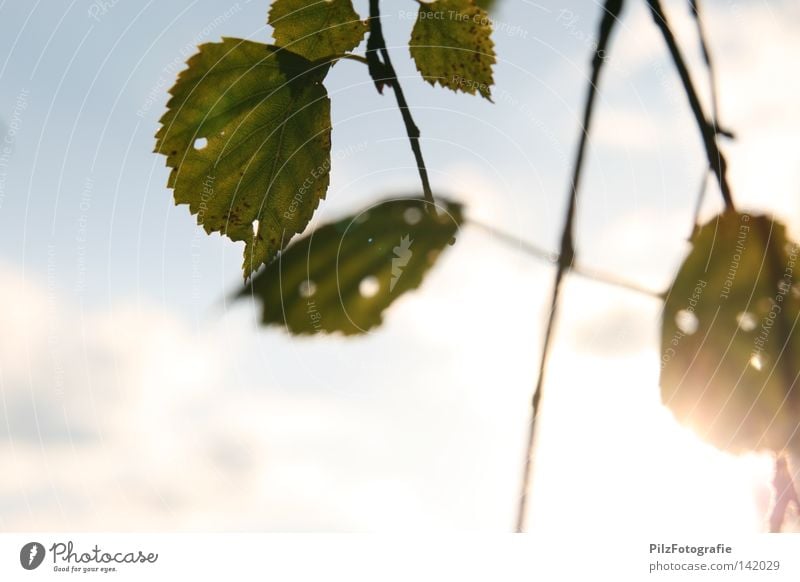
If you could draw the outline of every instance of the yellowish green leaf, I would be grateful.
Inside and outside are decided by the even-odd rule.
[[[157,134],[156,151],[165,155],[171,171],[167,185],[174,190],[175,204],[186,204],[207,232],[220,232],[235,241],[245,241],[244,277],[248,278],[261,265],[270,261],[295,233],[303,231],[327,189],[329,181],[331,134],[329,97],[321,82],[325,69],[313,69],[306,59],[275,47],[227,37],[222,42],[202,45],[170,91],[172,95]]]
[[[310,60],[315,60],[344,53],[350,51],[360,44],[368,28],[367,23],[360,18],[353,8],[351,0],[276,0],[270,9],[268,21],[274,30],[273,34],[276,45],[283,47]]]
[[[420,3],[417,20],[413,28],[410,44],[411,55],[424,79],[433,84],[437,83],[452,90],[481,95],[491,100],[491,87],[494,83],[492,68],[496,61],[493,42],[491,38],[492,24],[487,12],[477,5],[474,0],[438,0],[430,3]]]

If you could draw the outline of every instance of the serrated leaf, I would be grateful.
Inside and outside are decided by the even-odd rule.
[[[766,449],[780,452],[785,448],[800,453],[800,312],[800,287],[795,279],[798,272],[798,246],[787,239],[784,226],[768,217],[726,212],[702,226],[693,238],[693,248],[681,267],[667,299],[663,315],[661,344],[662,348],[661,391],[663,401],[681,422],[691,426],[703,437],[721,449],[736,452]]]
[[[268,21],[274,30],[273,35],[276,45],[284,47],[310,60],[314,60],[344,53],[352,50],[360,44],[368,28],[367,23],[361,20],[353,8],[351,0],[276,0],[270,9]]]
[[[170,91],[172,95],[157,134],[156,151],[165,155],[171,171],[167,185],[174,190],[175,204],[187,204],[207,233],[220,232],[235,241],[245,241],[244,278],[272,259],[294,234],[303,231],[328,188],[330,163],[330,100],[320,80],[326,70],[312,69],[306,59],[275,47],[238,39],[226,38],[220,43],[203,44],[190,60]]]
[[[291,334],[340,333],[347,335],[361,334],[379,325],[384,311],[398,298],[419,285],[444,248],[451,244],[463,219],[461,204],[441,201],[436,216],[426,211],[426,201],[415,198],[391,199],[372,205],[359,213],[320,227],[294,243],[263,271],[241,292],[240,296],[254,295],[263,305],[262,324],[270,326],[284,326]]]
[[[491,38],[492,26],[487,13],[472,0],[439,0],[431,3],[420,3],[417,20],[413,28],[410,44],[411,55],[424,79],[433,84],[437,83],[453,90],[474,94],[479,93],[490,101],[493,82],[492,68],[496,61],[493,42]]]

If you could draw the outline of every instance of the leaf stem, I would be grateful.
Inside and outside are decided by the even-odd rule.
[[[529,429],[516,523],[516,532],[523,532],[526,528],[526,519],[529,497],[528,493],[533,471],[533,452],[535,448],[536,432],[536,421],[539,415],[546,367],[550,351],[553,331],[557,313],[561,284],[566,273],[571,269],[575,258],[574,241],[574,224],[580,180],[600,73],[606,58],[607,49],[614,26],[622,10],[623,0],[605,0],[597,44],[592,61],[592,68],[584,110],[580,139],[575,159],[569,193],[569,203],[565,222],[562,233],[560,249],[542,350],[537,381],[532,398],[532,413]]]
[[[359,55],[351,53],[341,53],[333,56],[325,59],[325,61],[330,62],[334,62],[340,60],[350,60],[362,63],[369,66],[369,61],[366,57]]]
[[[370,0],[370,31],[367,46],[367,54],[366,59],[370,68],[370,73],[380,94],[384,85],[389,85],[394,92],[405,126],[409,140],[416,162],[425,198],[430,204],[425,206],[430,211],[435,212],[435,203],[419,141],[421,134],[413,119],[395,70],[392,64],[382,31],[380,16],[379,0]]]
[[[661,32],[677,70],[703,141],[709,165],[717,178],[724,203],[728,210],[736,211],[727,177],[727,163],[717,144],[717,130],[706,117],[687,66],[662,7],[660,0],[647,0],[653,20]]]

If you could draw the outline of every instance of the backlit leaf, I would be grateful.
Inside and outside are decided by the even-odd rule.
[[[276,0],[272,5],[269,14],[269,24],[273,27],[275,43],[305,57],[310,61],[351,51],[361,42],[368,28],[367,23],[360,18],[353,8],[351,0]]]
[[[765,449],[780,451],[787,448],[800,454],[800,321],[800,289],[796,277],[799,271],[798,246],[787,239],[784,226],[768,217],[726,212],[703,226],[693,239],[693,248],[683,264],[667,299],[663,315],[661,387],[662,399],[680,421],[693,427],[697,433],[721,449],[737,452]]]
[[[472,0],[439,0],[431,3],[420,3],[417,19],[412,31],[410,50],[417,67],[425,80],[432,84],[437,83],[453,90],[473,94],[477,93],[490,100],[493,82],[492,68],[495,62],[494,44],[491,39],[492,25],[487,13]]]
[[[303,231],[328,188],[330,163],[330,101],[321,81],[325,69],[311,69],[308,60],[268,45],[227,37],[222,42],[202,45],[170,91],[172,95],[157,134],[156,151],[165,155],[171,171],[167,185],[174,189],[175,204],[187,204],[207,233],[220,232],[235,241],[245,241],[244,278],[272,259],[294,234]]]
[[[400,296],[420,285],[426,272],[436,261],[441,251],[453,241],[462,219],[462,209],[459,204],[440,201],[437,215],[427,212],[425,201],[414,198],[399,198],[377,203],[354,215],[318,228],[308,235],[296,241],[241,291],[240,296],[254,295],[263,305],[263,324],[283,326],[292,334],[306,334],[339,332],[346,335],[361,334],[379,325],[384,311]]]

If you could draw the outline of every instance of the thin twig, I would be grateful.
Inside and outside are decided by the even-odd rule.
[[[495,227],[471,218],[466,222],[486,232],[496,239],[533,257],[552,264],[558,262],[558,257],[557,253],[547,251],[520,239]]]
[[[727,163],[717,144],[717,132],[715,128],[705,115],[693,82],[685,61],[663,10],[660,0],[647,0],[653,19],[663,36],[682,83],[702,138],[709,164],[717,179],[723,200],[727,209],[734,211],[735,207],[727,178]]]
[[[716,134],[725,136],[729,138],[734,138],[733,132],[722,128],[719,118],[719,101],[715,67],[703,21],[700,0],[688,0],[690,11],[695,22],[702,56],[707,70],[708,81],[711,106],[710,119]],[[694,217],[690,241],[699,227],[699,218],[707,187],[707,178],[712,171],[710,165],[704,172],[702,178],[694,211]]]
[[[664,301],[667,292],[657,292],[634,283],[607,273],[592,269],[579,265],[573,264],[571,272],[585,278],[608,285],[613,286],[654,298]]]
[[[506,232],[487,224],[470,218],[466,222],[492,235],[493,238],[527,255],[550,264],[556,264],[558,260],[558,253],[547,251]],[[597,270],[573,264],[571,268],[572,273],[593,281],[620,288],[658,299],[664,299],[665,293],[651,290],[634,283]]]
[[[700,216],[707,186],[708,178],[711,172],[710,168],[706,168],[703,172],[698,191],[693,212],[693,218],[691,231],[687,240],[692,241],[700,226]]]
[[[393,90],[404,122],[411,147],[415,157],[426,201],[430,203],[427,207],[435,212],[434,199],[429,181],[428,174],[419,143],[420,131],[414,121],[397,76],[392,64],[382,31],[380,16],[379,0],[370,0],[370,31],[367,46],[367,59],[372,77],[380,94],[384,85],[389,85]]]
[[[690,10],[695,22],[702,54],[704,62],[706,66],[709,79],[709,86],[711,105],[711,121],[717,134],[732,138],[734,137],[732,133],[726,129],[722,128],[719,121],[719,102],[715,68],[703,22],[700,0],[689,0]]]
[[[775,471],[773,481],[773,488],[775,497],[772,511],[770,517],[770,533],[778,533],[781,531],[785,516],[786,511],[791,503],[794,503],[798,510],[800,507],[800,499],[795,486],[793,477],[789,469],[788,462],[784,455],[777,455],[775,463]]]
[[[688,0],[689,8],[695,22],[701,52],[707,71],[711,108],[711,122],[717,134],[733,137],[730,132],[721,128],[719,120],[718,90],[717,88],[715,68],[703,22],[700,0]],[[711,172],[710,165],[703,174],[694,210],[692,229],[689,239],[690,241],[699,227],[699,218],[707,187],[708,176]]]
[[[699,0],[688,0],[691,13],[695,21],[702,55],[707,68],[709,76],[711,80],[710,86],[711,90],[711,112],[712,120],[716,119],[718,115],[718,97],[714,80],[715,76],[713,63],[706,39],[705,30],[702,22],[700,4]]]
[[[565,274],[572,266],[575,254],[574,247],[574,224],[580,180],[600,73],[607,54],[607,49],[613,28],[622,10],[623,0],[605,0],[597,44],[592,61],[592,69],[584,111],[580,140],[577,151],[569,193],[569,203],[561,240],[559,256],[552,293],[551,302],[539,367],[539,373],[532,399],[532,413],[527,444],[517,517],[516,531],[521,532],[525,530],[529,488],[533,469],[533,452],[535,448],[536,428],[536,420],[539,414],[546,368],[557,311],[561,284]]]

